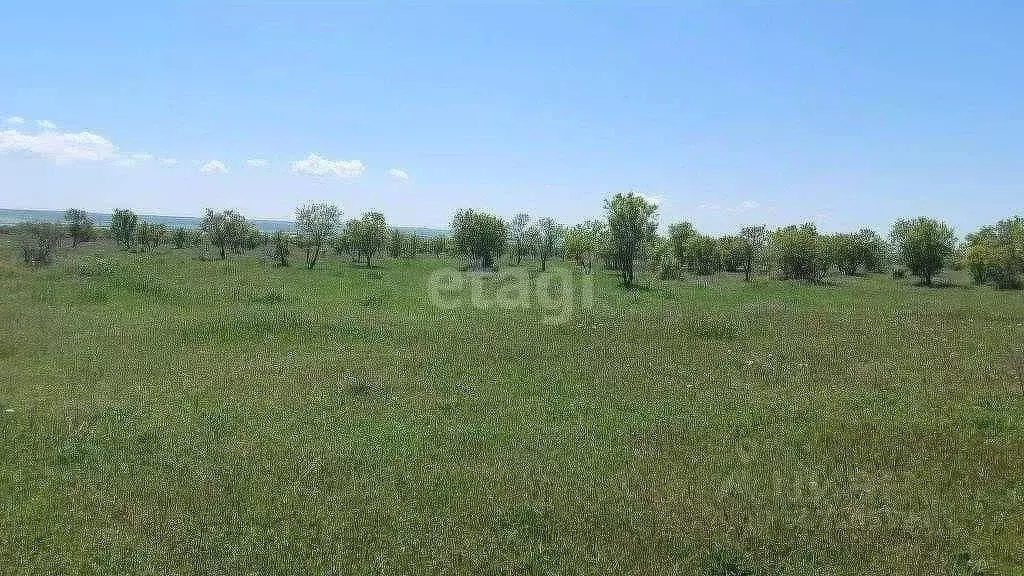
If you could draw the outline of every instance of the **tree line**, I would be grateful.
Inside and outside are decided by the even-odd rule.
[[[618,193],[604,201],[604,218],[566,226],[548,217],[533,218],[522,212],[507,221],[494,214],[470,209],[458,210],[452,217],[449,236],[423,236],[390,227],[383,213],[372,211],[343,222],[341,209],[330,203],[307,203],[296,208],[294,231],[266,233],[235,210],[206,210],[197,229],[175,228],[145,222],[130,210],[116,209],[105,233],[124,250],[147,251],[168,244],[175,248],[208,247],[212,256],[221,259],[262,248],[266,258],[281,266],[289,266],[294,251],[301,255],[304,267],[313,269],[324,254],[332,250],[370,268],[384,258],[462,257],[470,269],[492,270],[500,265],[520,266],[528,259],[538,263],[542,272],[553,258],[560,258],[592,273],[596,266],[615,272],[625,288],[637,285],[640,275],[666,280],[728,272],[743,273],[747,282],[755,275],[776,274],[783,278],[819,282],[832,273],[851,275],[892,271],[894,278],[910,273],[929,286],[942,268],[966,269],[975,283],[1016,290],[1024,286],[1024,220],[1018,215],[981,228],[959,242],[952,227],[940,220],[924,217],[896,220],[886,238],[867,228],[847,233],[822,234],[812,222],[769,229],[763,225],[745,226],[733,234],[718,237],[699,232],[690,222],[673,222],[659,234],[658,206],[636,192]],[[66,210],[63,223],[23,223],[0,231],[17,233],[20,256],[28,264],[51,263],[54,248],[67,240],[72,248],[96,238],[99,229],[84,210]]]
[[[669,224],[666,234],[659,234],[658,207],[638,193],[619,193],[604,201],[604,220],[589,220],[566,228],[549,218],[538,218],[534,224],[527,214],[518,214],[506,223],[495,215],[465,210],[457,212],[450,226],[457,249],[475,265],[486,269],[508,252],[510,265],[520,265],[525,257],[534,257],[544,270],[547,259],[557,255],[591,272],[596,264],[617,272],[624,287],[634,286],[641,271],[662,279],[677,279],[686,274],[701,276],[724,272],[742,273],[748,282],[753,275],[775,273],[784,278],[819,282],[832,272],[851,275],[892,271],[895,278],[910,273],[930,287],[942,268],[968,269],[976,284],[991,284],[1000,288],[1021,288],[1024,283],[1024,219],[1018,216],[982,228],[959,243],[952,228],[943,221],[925,217],[897,220],[886,239],[867,227],[855,232],[824,234],[812,223],[784,226],[770,230],[764,225],[743,226],[736,234],[716,237],[697,231],[689,221]]]

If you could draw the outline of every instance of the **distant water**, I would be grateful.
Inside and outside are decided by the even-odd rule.
[[[35,221],[50,222],[63,222],[63,211],[39,210],[16,210],[0,209],[0,224],[12,224]],[[200,217],[149,215],[139,214],[140,219],[152,224],[164,224],[170,227],[199,228]],[[294,226],[294,222],[279,220],[252,220],[260,230],[270,232],[280,230],[291,231]],[[111,214],[89,212],[90,217],[94,220],[97,226],[104,227],[108,226],[111,220]]]
[[[7,225],[33,221],[50,222],[63,222],[63,211],[41,210],[20,210],[0,209],[0,225]],[[198,228],[201,219],[197,217],[177,216],[147,215],[139,214],[140,218],[152,224],[164,224],[170,227]],[[255,219],[253,221],[261,231],[272,232],[280,230],[291,231],[294,227],[294,221]],[[402,231],[415,233],[421,236],[431,236],[444,235],[446,231],[429,228],[417,227],[397,227]],[[105,227],[109,225],[112,214],[88,212],[98,227]]]

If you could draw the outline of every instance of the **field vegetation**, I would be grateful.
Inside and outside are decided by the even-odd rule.
[[[957,241],[947,224],[926,218],[899,221],[887,239],[870,230],[826,235],[810,223],[771,230],[755,225],[717,239],[680,222],[658,234],[657,208],[635,193],[609,198],[606,218],[569,226],[523,215],[509,221],[471,209],[457,212],[449,237],[424,238],[391,229],[376,211],[348,221],[332,205],[304,205],[297,234],[264,234],[236,212],[208,212],[201,230],[151,230],[130,211],[116,212],[110,228],[96,229],[76,210],[64,226],[18,225],[0,233],[0,564],[5,574],[309,574],[364,573],[811,575],[897,574],[1023,575],[1024,563],[1024,300],[1020,291],[1022,219],[1008,219]],[[464,271],[491,296],[504,289],[495,269],[523,269],[533,288],[555,273],[570,287],[559,300],[539,293],[529,306],[435,305],[428,288],[438,271]],[[548,305],[565,307],[565,321],[545,322]],[[575,289],[593,287],[588,300]]]

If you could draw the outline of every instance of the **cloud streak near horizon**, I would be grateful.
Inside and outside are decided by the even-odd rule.
[[[160,165],[170,168],[182,165],[178,159],[170,157],[156,157],[152,154],[139,152],[131,153],[124,152],[107,137],[91,131],[60,131],[56,123],[49,120],[35,121],[36,131],[29,131],[21,128],[29,122],[21,116],[9,116],[2,120],[9,127],[0,131],[0,155],[20,155],[50,159],[61,165],[79,162],[105,163],[124,168],[130,168],[156,160]],[[346,179],[357,178],[365,174],[367,167],[361,159],[332,159],[311,152],[307,157],[288,162],[291,173],[322,178],[334,177]],[[221,160],[199,160],[191,162],[204,174],[226,174],[231,172],[227,163]],[[266,168],[272,163],[264,158],[249,158],[243,162],[247,168]],[[408,181],[410,176],[403,170],[390,168],[386,174],[394,180]]]

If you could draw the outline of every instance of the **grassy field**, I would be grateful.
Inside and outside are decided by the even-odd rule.
[[[924,289],[883,277],[839,278],[824,287],[762,279],[749,285],[728,276],[699,283],[673,282],[624,293],[609,273],[596,276],[593,306],[562,324],[544,324],[539,310],[438,310],[428,301],[427,278],[441,264],[433,260],[393,261],[371,271],[331,258],[316,270],[278,269],[250,257],[204,263],[187,251],[136,255],[86,245],[46,269],[17,265],[6,239],[0,242],[0,574],[422,574],[984,574],[1024,576],[1024,295],[981,288]]]

